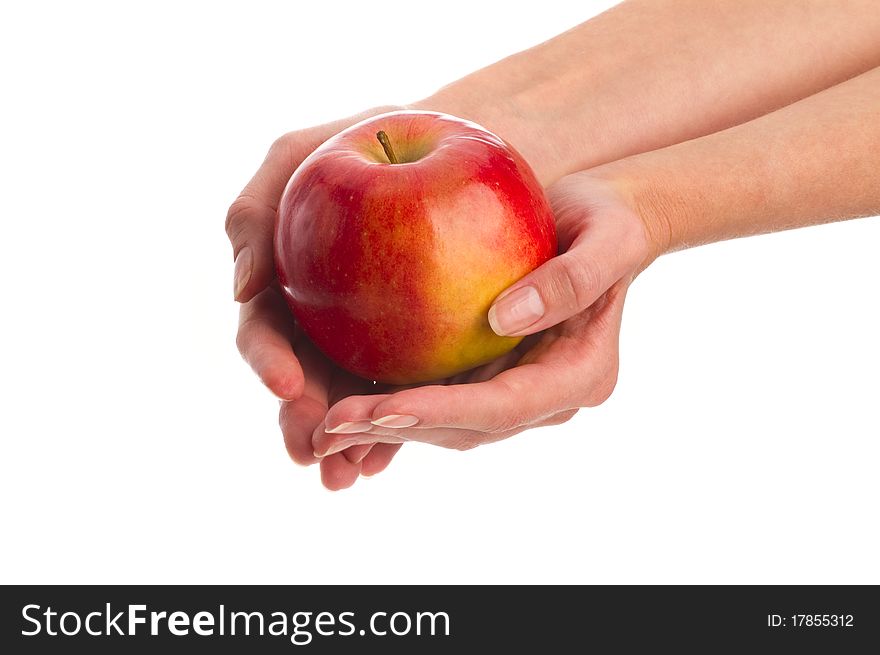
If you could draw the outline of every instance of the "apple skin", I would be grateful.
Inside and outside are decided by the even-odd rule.
[[[511,350],[521,339],[495,335],[486,318],[491,303],[503,290],[557,253],[555,222],[541,186],[526,161],[505,141],[472,122],[433,112],[399,111],[372,117],[341,132],[321,145],[303,162],[290,179],[279,204],[275,233],[275,261],[282,292],[299,325],[314,344],[336,364],[366,379],[399,385],[441,379],[486,363]],[[376,136],[384,130],[400,163],[391,164]]]

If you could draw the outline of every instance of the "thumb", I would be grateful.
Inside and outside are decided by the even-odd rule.
[[[229,209],[226,220],[226,231],[233,248],[234,263],[234,298],[241,302],[247,302],[266,287],[274,277],[273,234],[277,206],[284,187],[301,159],[296,133],[291,133],[278,139],[273,145],[258,171]]]
[[[273,262],[273,226],[275,210],[250,198],[241,197],[231,206],[227,226],[227,231],[233,247],[234,265],[233,283],[235,301],[246,302],[268,286],[274,275]]]
[[[489,309],[488,320],[493,330],[501,336],[523,336],[541,331],[568,319],[588,308],[617,281],[628,275],[635,275],[642,259],[646,241],[643,223],[631,209],[616,198],[578,197],[578,193],[569,188],[564,202],[553,202],[561,244],[570,243],[567,251],[546,262],[500,294]]]

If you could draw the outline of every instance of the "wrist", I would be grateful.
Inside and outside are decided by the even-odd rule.
[[[586,174],[607,184],[638,217],[643,225],[646,238],[645,258],[640,270],[645,268],[660,256],[687,247],[682,238],[683,226],[687,224],[687,207],[671,181],[642,163],[637,156],[603,165],[590,170]]]

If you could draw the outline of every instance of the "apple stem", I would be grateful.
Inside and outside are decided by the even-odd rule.
[[[388,159],[391,164],[398,164],[399,162],[393,149],[392,148],[390,141],[387,135],[384,131],[381,130],[377,132],[376,136],[383,148]]]

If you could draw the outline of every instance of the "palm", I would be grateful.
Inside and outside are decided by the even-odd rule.
[[[503,439],[531,428],[559,424],[571,418],[580,407],[594,407],[608,398],[616,383],[618,367],[618,338],[626,290],[644,256],[644,230],[637,216],[622,203],[617,194],[593,181],[578,180],[557,186],[552,196],[562,254],[533,273],[547,277],[567,268],[561,284],[546,289],[549,299],[557,288],[570,294],[555,307],[580,306],[544,324],[548,326],[523,340],[514,350],[493,362],[451,378],[413,388],[390,390],[373,388],[360,395],[347,395],[330,406],[324,424],[332,428],[347,423],[359,423],[369,428],[352,435],[315,431],[313,444],[317,453],[333,453],[354,445],[419,441],[456,449],[466,449]],[[411,427],[401,428],[370,426],[370,420],[404,417]]]

